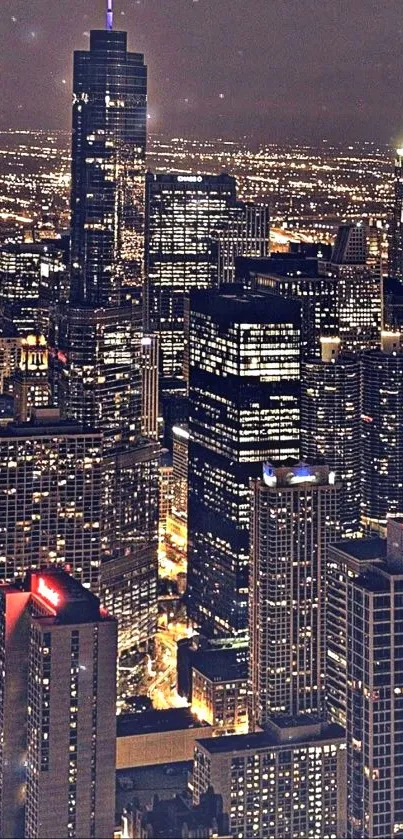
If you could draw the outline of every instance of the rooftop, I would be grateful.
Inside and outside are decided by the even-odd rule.
[[[192,667],[197,670],[210,680],[218,682],[240,680],[247,680],[248,668],[246,659],[242,660],[243,656],[240,657],[239,652],[235,649],[227,649],[217,650],[212,649],[197,651],[192,658]]]
[[[334,543],[329,547],[332,551],[336,550],[352,557],[360,561],[373,561],[386,558],[387,550],[387,540],[379,537],[369,537],[369,538],[345,540]]]
[[[207,724],[200,722],[191,712],[189,708],[174,708],[166,710],[157,710],[147,711],[141,714],[126,714],[117,716],[117,737],[135,736],[138,735],[189,729],[206,727]]]
[[[190,310],[211,315],[212,319],[228,324],[233,323],[279,323],[290,322],[300,325],[301,305],[298,301],[275,294],[248,291],[238,284],[227,284],[221,286],[220,292],[214,289],[200,291],[196,290],[190,293]]]
[[[52,568],[46,567],[39,570],[29,571],[25,577],[24,589],[29,591],[45,605],[49,608],[50,617],[37,619],[46,621],[50,619],[54,622],[63,624],[78,623],[87,623],[112,619],[106,611],[100,607],[99,599],[67,572],[59,568]]]
[[[288,748],[294,744],[309,743],[318,744],[333,741],[345,742],[345,733],[341,726],[334,724],[322,724],[319,734],[312,734],[312,723],[307,722],[306,726],[307,730],[306,737],[301,736],[302,720],[295,720],[296,738],[282,739],[272,731],[265,731],[249,734],[233,735],[208,739],[201,739],[197,741],[204,749],[212,754],[258,751],[270,748]]]

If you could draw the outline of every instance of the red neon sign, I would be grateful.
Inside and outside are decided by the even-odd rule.
[[[54,589],[49,586],[46,581],[43,577],[39,577],[38,584],[37,583],[36,593],[42,597],[45,601],[49,602],[52,606],[57,607],[60,601],[60,594]]]

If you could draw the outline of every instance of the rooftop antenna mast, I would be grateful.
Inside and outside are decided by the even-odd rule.
[[[113,0],[107,0],[106,26],[107,31],[112,31],[113,27]]]

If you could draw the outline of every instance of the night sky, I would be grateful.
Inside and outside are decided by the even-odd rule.
[[[385,141],[403,138],[403,0],[279,0],[115,0],[115,28],[128,29],[130,49],[144,52],[149,69],[149,129],[170,135],[221,136],[234,140],[246,134],[257,141],[297,139],[312,141],[326,137],[333,140],[370,139]],[[72,49],[87,47],[89,29],[104,27],[104,0],[1,0],[0,39],[0,128],[70,128]]]

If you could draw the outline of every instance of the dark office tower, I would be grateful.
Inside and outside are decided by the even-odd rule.
[[[184,297],[193,289],[207,289],[218,284],[218,237],[228,224],[230,209],[236,202],[236,187],[235,178],[225,175],[154,175],[148,172],[146,180],[146,204],[147,212],[146,235],[146,273],[149,327],[159,335],[161,359],[160,370],[163,388],[169,379],[183,379],[184,320]]]
[[[314,357],[321,358],[321,338],[325,336],[333,336],[338,334],[338,310],[337,281],[335,277],[319,276],[304,276],[304,272],[291,270],[288,275],[277,274],[263,267],[259,270],[258,263],[251,260],[249,276],[251,287],[260,292],[265,292],[299,299],[302,307],[301,314],[301,355],[302,359]],[[248,263],[245,259],[242,270],[244,271]],[[266,260],[267,267],[270,260]]]
[[[346,729],[347,701],[347,580],[359,577],[367,568],[384,560],[390,547],[390,527],[392,520],[388,520],[388,540],[378,537],[373,537],[358,539],[348,539],[329,545],[327,568],[326,640],[326,702],[329,722],[337,723]]]
[[[403,513],[403,352],[400,345],[401,339],[400,333],[384,333],[382,335],[382,350],[364,353],[361,360],[362,380],[361,465],[362,521],[364,526],[382,532],[386,525],[387,517]]]
[[[325,466],[309,466],[302,464],[277,468],[265,463],[262,479],[254,480],[252,488],[251,553],[249,589],[250,676],[250,721],[252,730],[266,726],[268,719],[277,713],[295,717],[301,714],[323,715],[325,703],[325,635],[326,570],[328,544],[338,536],[338,490],[333,473]]]
[[[127,34],[110,29],[91,32],[89,51],[75,53],[73,92],[71,279],[70,305],[60,313],[58,357],[61,361],[60,386],[60,403],[66,414],[102,432],[104,437],[101,595],[113,613],[119,616],[120,643],[124,637],[128,645],[147,641],[155,630],[156,618],[158,459],[157,444],[141,439],[141,350],[142,316],[139,302],[143,281],[144,235],[144,208],[147,72],[142,55],[127,52]]]
[[[249,550],[250,478],[260,476],[262,460],[283,461],[299,457],[300,345],[300,306],[296,301],[242,291],[240,286],[229,285],[218,291],[192,292],[190,302],[189,350],[189,418],[188,595],[188,613],[204,633],[221,635],[242,633],[246,630]]]
[[[360,529],[361,474],[360,451],[361,416],[360,403],[360,366],[357,357],[340,354],[340,339],[321,339],[322,359],[308,359],[301,364],[301,456],[304,461],[310,463],[326,463],[335,474],[336,481],[341,483],[339,510],[340,516],[341,534],[350,538],[359,533]]]
[[[0,648],[2,671],[0,698],[1,759],[0,764],[0,828],[2,836],[14,839],[24,836],[30,839],[65,839],[84,836],[99,839],[113,835],[115,802],[116,623],[100,609],[99,600],[65,572],[48,569],[27,575],[13,584],[0,586]]]
[[[27,422],[35,408],[49,406],[51,402],[51,396],[49,382],[49,373],[48,352],[46,340],[43,335],[31,335],[21,341],[21,354],[18,369],[13,380],[15,421],[22,423]]]
[[[219,237],[219,283],[235,282],[235,258],[242,256],[246,257],[263,258],[268,257],[270,232],[269,227],[269,210],[268,206],[250,203],[239,202],[230,209],[227,227]]]
[[[350,839],[378,839],[401,835],[403,827],[403,753],[401,745],[403,738],[403,689],[402,682],[403,660],[403,560],[401,555],[370,568],[357,577],[347,577],[347,834]]]
[[[32,422],[10,424],[0,430],[0,579],[9,581],[25,570],[50,562],[68,567],[81,583],[95,591],[99,590],[101,540],[102,437],[100,433],[84,428],[74,421],[60,420],[57,410],[44,408],[36,410]]]
[[[391,278],[403,279],[403,147],[396,150],[395,166],[394,193],[394,200],[390,226],[389,239],[389,258],[388,273]]]

